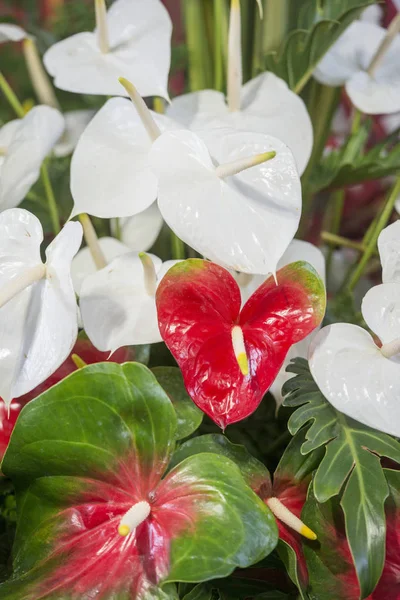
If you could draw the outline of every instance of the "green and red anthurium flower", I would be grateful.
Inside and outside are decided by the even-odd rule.
[[[85,364],[91,364],[106,361],[109,353],[104,353],[99,351],[93,346],[89,340],[83,339],[78,339],[71,354],[63,364],[44,382],[28,393],[12,401],[9,412],[4,402],[0,399],[0,462],[6,450],[14,427],[17,419],[23,407],[29,402],[76,370],[77,366],[71,357],[75,353]],[[131,352],[129,348],[125,347],[118,350],[113,354],[112,358],[113,362],[122,363],[131,359]]]
[[[306,562],[302,546],[304,539],[316,540],[317,536],[301,519],[303,507],[306,501],[308,488],[311,478],[311,473],[321,458],[321,453],[317,450],[312,457],[302,455],[300,449],[305,440],[305,432],[300,432],[291,441],[286,449],[274,474],[272,482],[269,472],[263,464],[248,453],[244,446],[233,444],[223,435],[208,434],[191,439],[180,446],[173,457],[172,464],[176,464],[188,457],[207,451],[226,456],[236,463],[247,483],[271,510],[276,518],[280,541],[278,545],[278,552],[285,563],[292,579],[299,589],[306,591],[308,583],[308,575]],[[290,551],[283,549],[283,544],[289,547]],[[289,556],[288,552],[294,554]]]
[[[315,270],[306,262],[295,262],[277,271],[276,280],[272,276],[259,287],[240,311],[241,299],[239,286],[227,270],[213,263],[198,259],[189,259],[176,265],[168,271],[159,285],[156,296],[160,332],[182,371],[186,387],[193,401],[223,429],[228,425],[241,420],[253,413],[276,377],[291,345],[303,339],[319,325],[325,312],[325,290],[322,282]]]
[[[1,600],[102,599],[156,600],[175,598],[169,584],[176,581],[197,582],[230,574],[237,567],[246,567],[262,559],[275,547],[278,537],[273,515],[245,482],[238,467],[228,458],[208,452],[187,458],[168,470],[177,435],[177,417],[173,405],[150,370],[137,363],[101,363],[80,369],[27,405],[20,415],[3,462],[3,472],[15,482],[19,509],[12,579],[0,586]]]

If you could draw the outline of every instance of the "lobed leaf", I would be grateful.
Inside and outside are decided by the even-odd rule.
[[[306,425],[305,440],[301,447],[301,452],[305,455],[325,445],[325,454],[316,472],[313,484],[314,493],[318,502],[324,502],[341,493],[341,505],[344,511],[347,537],[353,558],[362,593],[367,596],[374,588],[382,573],[385,554],[385,541],[386,527],[384,511],[384,504],[389,492],[379,457],[386,457],[400,463],[400,444],[388,435],[364,426],[336,411],[327,401],[319,390],[309,371],[307,363],[304,359],[296,359],[295,363],[289,366],[288,370],[298,375],[285,384],[283,392],[287,396],[283,405],[299,408],[291,415],[288,424],[289,429],[293,435]]]

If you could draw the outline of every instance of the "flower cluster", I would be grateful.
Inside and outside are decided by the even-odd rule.
[[[304,5],[297,28],[279,51],[266,52],[260,68],[245,78],[243,38],[245,31],[240,0],[217,10],[215,50],[225,41],[219,67],[226,66],[226,89],[195,89],[169,100],[172,22],[162,0],[114,0],[108,10],[105,0],[94,0],[95,31],[80,32],[51,45],[41,58],[36,38],[17,25],[0,23],[0,43],[20,44],[38,105],[22,103],[1,73],[0,87],[17,117],[0,127],[0,402],[0,447],[3,474],[14,481],[19,499],[14,574],[0,589],[5,600],[35,600],[55,598],[166,600],[176,598],[175,582],[202,583],[244,569],[266,557],[276,547],[291,580],[305,599],[308,590],[319,600],[329,600],[310,571],[314,560],[327,560],[331,590],[339,590],[322,525],[334,528],[355,593],[366,599],[376,589],[389,589],[387,600],[393,600],[390,572],[383,555],[395,556],[399,541],[386,533],[385,519],[396,522],[400,483],[383,461],[400,462],[400,447],[390,436],[400,436],[400,222],[389,223],[400,194],[399,177],[360,242],[340,235],[351,187],[378,178],[382,194],[400,168],[397,127],[400,111],[400,13],[382,28],[383,11],[369,0],[343,8]],[[221,430],[245,420],[267,401],[271,392],[281,419],[288,420],[282,405],[295,409],[287,424],[294,438],[283,454],[272,481],[264,465],[222,436],[197,436],[178,444],[197,430],[205,413]],[[52,185],[51,166],[59,160],[67,164],[70,200],[65,216]],[[58,90],[98,98],[80,110],[62,111]],[[161,342],[171,370],[156,362],[152,373],[146,366]],[[260,0],[246,8],[260,24],[266,3]],[[317,535],[303,521],[305,515],[318,520],[315,529],[325,542],[322,549],[314,545]],[[373,259],[377,248],[382,266],[382,284],[377,284]],[[365,474],[373,473],[377,491],[367,489]],[[351,505],[361,505],[362,516],[351,519]],[[295,236],[325,242],[323,248]],[[332,471],[318,468],[330,460]],[[361,297],[361,315],[353,304]],[[322,221],[333,230],[321,233]]]

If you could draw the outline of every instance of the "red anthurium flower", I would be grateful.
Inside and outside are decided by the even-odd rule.
[[[156,298],[160,332],[182,371],[186,387],[193,401],[223,429],[229,424],[242,420],[255,410],[277,375],[291,345],[301,340],[320,324],[325,310],[325,292],[323,284],[316,272],[307,262],[291,263],[277,272],[277,284],[272,276],[261,285],[240,310],[241,300],[239,287],[229,272],[216,264],[201,259],[190,259],[179,263],[168,271],[158,288]]]
[[[77,369],[76,365],[70,355],[63,364],[44,382],[28,393],[12,401],[9,417],[5,403],[0,399],[0,462],[6,450],[15,424],[21,410],[29,401],[35,398],[73,372]],[[78,339],[71,354],[76,354],[87,364],[91,364],[106,361],[110,353],[104,353],[99,351],[93,346],[89,340],[83,339]],[[121,363],[128,361],[131,356],[130,349],[125,347],[118,350],[112,356],[112,362]]]
[[[15,482],[19,507],[13,577],[0,587],[0,599],[5,600],[90,600],[97,598],[104,600],[165,600],[176,598],[167,583],[177,581],[196,582],[229,575],[236,567],[246,567],[260,560],[275,548],[277,541],[277,530],[272,514],[245,482],[238,468],[229,458],[211,453],[204,453],[187,458],[168,471],[171,456],[175,448],[177,419],[173,405],[150,371],[138,363],[102,363],[80,369],[26,406],[20,417],[3,461],[4,473]]]
[[[329,600],[336,598],[343,600],[360,600],[360,588],[346,536],[343,514],[338,499],[333,499],[323,504],[318,504],[312,494],[306,502],[304,513],[308,519],[312,518],[315,523],[318,534],[319,544],[311,545],[305,548],[306,559],[310,566],[310,589],[320,600]],[[385,505],[386,523],[386,555],[382,575],[375,589],[365,600],[400,600],[400,471],[384,470],[389,485],[390,495]]]

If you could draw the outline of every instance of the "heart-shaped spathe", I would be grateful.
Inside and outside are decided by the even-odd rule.
[[[322,281],[311,265],[301,261],[288,265],[277,272],[277,284],[272,276],[261,285],[240,310],[241,300],[239,287],[230,273],[216,264],[198,259],[190,259],[177,264],[165,275],[157,290],[156,301],[161,335],[180,366],[188,392],[196,404],[223,429],[229,424],[239,421],[250,415],[257,407],[275,379],[291,345],[301,340],[320,324],[325,310],[325,291]]]

